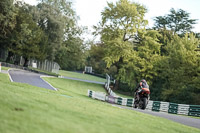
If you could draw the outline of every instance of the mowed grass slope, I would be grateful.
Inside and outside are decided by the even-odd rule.
[[[8,70],[10,68],[8,67],[1,67],[1,70]]]
[[[178,132],[185,133],[196,133],[200,132],[200,130],[198,129],[186,126],[161,118],[152,116],[147,114],[143,114],[135,111],[127,110],[114,107],[107,103],[92,99],[87,96],[87,90],[90,89],[96,91],[104,91],[101,85],[94,84],[75,81],[65,79],[51,78],[44,78],[49,82],[55,87],[60,89],[57,91],[53,91],[41,88],[31,86],[26,84],[16,83],[11,83],[7,75],[0,73],[0,133],[109,133],[131,133],[135,132],[146,133],[174,133]]]
[[[106,79],[94,76],[87,74],[80,73],[67,71],[63,70],[59,70],[59,74],[63,76],[75,78],[81,79],[94,81],[101,82],[105,82],[106,80]]]

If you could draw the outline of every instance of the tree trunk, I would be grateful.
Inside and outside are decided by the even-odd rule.
[[[118,80],[115,81],[114,90],[118,90],[119,88],[120,81]]]
[[[123,58],[121,56],[119,60],[115,65],[117,69],[116,75],[118,76],[119,72],[120,67],[121,69],[121,65],[123,62]],[[116,80],[114,88],[116,90],[121,89],[119,87],[120,81],[121,80]]]
[[[14,63],[14,65],[20,65],[20,56],[16,55]]]
[[[8,55],[6,59],[6,62],[11,63],[12,60],[10,59],[14,56],[13,52],[9,51],[8,50]]]
[[[25,61],[23,67],[28,67],[28,60],[29,62],[28,58],[25,58]]]

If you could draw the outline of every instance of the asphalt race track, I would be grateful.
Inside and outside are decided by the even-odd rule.
[[[130,107],[124,106],[113,104],[113,106],[114,106],[125,109],[133,110],[148,114],[160,117],[165,118],[169,120],[171,120],[175,122],[176,122],[189,126],[193,127],[198,128],[200,129],[200,119],[194,118],[187,116],[178,115],[166,113],[164,112],[156,112],[148,110],[144,110],[132,108]]]
[[[43,75],[39,74],[23,70],[17,69],[12,69],[10,70],[9,71],[9,72],[11,79],[15,82],[25,83],[35,86],[48,89],[55,90],[57,89],[53,87],[42,79],[39,77]]]
[[[105,83],[104,82],[100,82],[87,80],[79,79],[75,78],[67,77],[64,76],[65,79],[69,79],[74,80],[85,82],[99,84],[104,85]]]

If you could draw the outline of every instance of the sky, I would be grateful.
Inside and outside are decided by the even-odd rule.
[[[193,19],[198,19],[196,24],[194,26],[193,32],[200,32],[200,9],[199,4],[200,6],[200,0],[129,0],[131,1],[139,3],[143,5],[147,8],[147,12],[145,16],[145,19],[149,21],[148,27],[150,28],[152,27],[154,23],[153,19],[157,16],[163,16],[167,14],[168,14],[170,9],[173,8],[176,10],[178,9],[182,9],[189,13],[190,13],[190,18]],[[89,31],[93,31],[92,25],[97,25],[97,24],[101,19],[101,13],[106,6],[107,8],[107,2],[114,2],[114,3],[119,0],[70,0],[73,4],[73,8],[76,12],[77,16],[80,16],[79,25],[86,26],[88,27]],[[34,5],[37,3],[36,0],[23,0],[27,3]]]

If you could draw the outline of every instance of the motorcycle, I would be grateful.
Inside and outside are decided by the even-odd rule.
[[[145,110],[147,105],[150,98],[150,90],[147,88],[141,88],[136,94],[135,100],[134,103],[134,108],[137,108]]]

